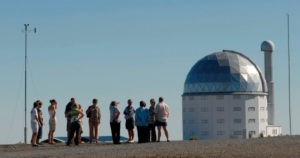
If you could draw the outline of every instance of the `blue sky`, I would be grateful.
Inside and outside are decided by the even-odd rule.
[[[65,135],[65,120],[63,114],[65,106],[71,97],[75,97],[85,109],[90,105],[93,98],[98,98],[102,109],[103,118],[100,129],[100,135],[110,135],[108,108],[110,100],[117,100],[121,102],[120,107],[122,111],[126,104],[126,100],[132,97],[137,108],[139,100],[145,100],[148,104],[150,98],[164,96],[170,107],[171,113],[169,121],[170,136],[174,140],[181,140],[182,134],[181,96],[186,75],[194,63],[206,55],[224,49],[235,50],[243,53],[249,57],[263,69],[263,54],[260,50],[260,43],[264,40],[270,39],[274,41],[276,48],[274,60],[275,101],[276,111],[275,120],[277,125],[282,125],[284,133],[288,133],[288,93],[286,15],[288,11],[291,16],[292,90],[293,133],[300,134],[300,127],[296,122],[300,117],[297,113],[300,109],[297,105],[299,93],[296,88],[300,86],[296,81],[300,79],[296,69],[299,65],[299,37],[300,19],[299,1],[286,0],[262,1],[257,0],[249,1],[228,0],[224,1],[195,1],[173,1],[167,0],[139,1],[135,0],[131,1],[80,1],[73,0],[47,1],[11,1],[1,1],[0,10],[1,27],[0,32],[0,71],[1,75],[0,90],[1,101],[0,124],[3,129],[0,136],[0,144],[23,142],[24,102],[24,35],[21,31],[24,27],[24,23],[29,23],[31,28],[37,27],[37,34],[29,34],[28,41],[29,66],[28,85],[28,116],[34,100],[39,99],[45,103],[43,108],[45,119],[44,139],[47,137],[48,126],[47,121],[48,117],[47,108],[50,99],[55,98],[58,102],[58,128],[55,134],[59,136]],[[121,134],[127,137],[123,120]],[[87,135],[87,119],[84,123],[85,135]],[[31,134],[30,126],[28,126],[28,139]]]

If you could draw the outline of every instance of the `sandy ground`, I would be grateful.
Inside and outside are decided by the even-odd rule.
[[[224,158],[237,158],[270,157],[275,158],[300,157],[300,136],[285,136],[283,137],[269,138],[244,140],[236,139],[212,141],[196,140],[198,141],[178,141],[154,143],[138,144],[130,144],[112,145],[111,143],[89,144],[82,144],[79,146],[66,146],[63,144],[50,145],[46,144],[42,145],[37,148],[33,148],[29,145],[0,145],[0,158],[13,158],[17,157],[32,158],[87,158],[110,157],[188,157],[211,158],[223,157]]]

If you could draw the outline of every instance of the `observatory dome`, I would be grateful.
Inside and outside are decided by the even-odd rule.
[[[200,60],[193,66],[189,72],[185,81],[184,90],[184,94],[203,93],[228,93],[241,92],[254,93],[261,92],[266,94],[267,90],[266,82],[264,77],[256,64],[244,55],[238,52],[228,50],[224,50],[221,52],[217,52],[204,57]]]

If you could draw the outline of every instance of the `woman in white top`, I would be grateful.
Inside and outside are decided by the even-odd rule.
[[[38,146],[36,142],[37,139],[38,129],[40,125],[40,122],[38,120],[38,114],[37,110],[38,104],[37,102],[34,102],[33,107],[31,111],[31,120],[32,136],[31,143],[33,147],[37,147]]]
[[[48,112],[50,117],[49,118],[49,129],[48,140],[49,144],[54,144],[54,134],[56,127],[56,119],[57,121],[56,114],[57,104],[56,100],[52,99],[53,100],[50,100],[51,105],[48,108]]]

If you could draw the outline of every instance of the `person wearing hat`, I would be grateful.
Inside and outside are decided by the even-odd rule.
[[[113,143],[116,144],[120,144],[120,122],[121,122],[119,118],[120,114],[120,112],[117,106],[119,103],[120,102],[112,101],[110,105],[110,123],[112,135]]]

